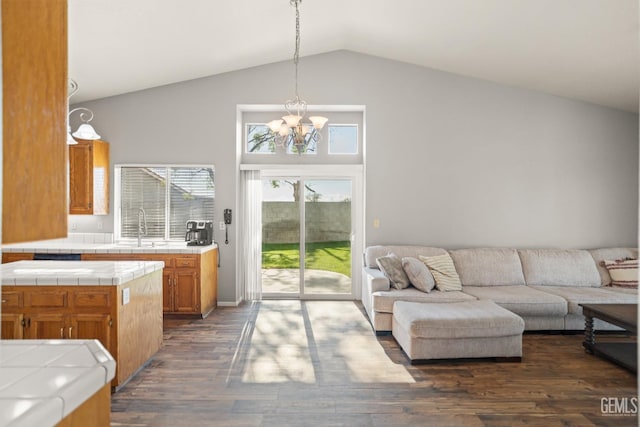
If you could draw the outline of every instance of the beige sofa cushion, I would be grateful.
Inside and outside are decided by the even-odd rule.
[[[518,251],[521,261],[526,285],[596,287],[601,287],[601,279],[594,260],[588,251],[584,250],[558,249],[522,249]]]
[[[567,313],[568,309],[566,300],[562,297],[525,286],[515,285],[517,286],[465,286],[462,291],[479,299],[487,299],[493,301],[502,307],[511,311],[521,316],[530,317],[536,316],[555,317],[563,318]]]
[[[637,303],[637,295],[613,291],[607,288],[570,287],[562,286],[531,286],[535,289],[557,295],[567,300],[568,304],[568,314],[582,315],[582,308],[578,304],[595,303]]]
[[[424,246],[410,245],[377,245],[373,246],[370,246],[365,249],[364,256],[365,267],[377,268],[376,259],[392,252],[400,258],[409,257],[418,258],[419,255],[428,256],[441,255],[446,253],[446,250],[440,248]]]
[[[374,292],[372,296],[373,300],[373,310],[379,312],[393,313],[393,305],[395,301],[429,302],[440,303],[446,303],[464,301],[477,300],[472,296],[459,291],[451,291],[447,292],[439,291],[435,289],[428,293],[423,292],[413,287],[410,287],[405,289],[399,290],[382,291]]]
[[[472,249],[462,249],[449,251],[463,286],[496,286],[525,285],[525,281],[519,256],[517,250],[508,248],[476,248]]]
[[[481,337],[481,338],[520,335],[524,329],[524,321],[518,316],[488,300],[473,301],[444,304],[423,304],[400,301],[395,303],[394,312],[394,321],[399,323],[412,337],[453,339]]]
[[[607,269],[602,265],[602,261],[607,260],[618,260],[631,258],[632,259],[638,259],[638,248],[600,248],[598,249],[591,249],[589,252],[593,258],[596,264],[596,266],[601,277],[601,286],[609,286],[611,282],[611,277]]]

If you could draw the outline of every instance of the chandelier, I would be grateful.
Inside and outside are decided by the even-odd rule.
[[[300,99],[298,92],[298,68],[300,45],[300,16],[298,7],[302,0],[290,0],[290,5],[295,6],[296,22],[296,27],[295,50],[293,60],[295,67],[295,99],[286,101],[284,107],[288,114],[281,119],[277,119],[267,123],[267,125],[277,145],[294,148],[299,155],[307,151],[311,143],[317,143],[320,139],[320,135],[319,131],[323,128],[328,119],[321,116],[312,116],[308,118],[311,123],[304,123],[304,119],[307,111],[307,105],[306,101]]]

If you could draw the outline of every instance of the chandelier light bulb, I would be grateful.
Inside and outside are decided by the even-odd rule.
[[[301,116],[297,115],[286,115],[288,116],[283,116],[282,118],[286,123],[288,127],[292,128],[296,127],[302,118]]]
[[[308,118],[311,122],[314,128],[318,130],[322,129],[328,120],[328,118],[320,116],[312,116]]]
[[[277,119],[267,123],[267,125],[271,131],[271,132],[276,133],[280,130],[283,121]]]

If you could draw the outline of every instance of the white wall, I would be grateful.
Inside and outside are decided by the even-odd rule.
[[[551,247],[635,246],[638,230],[638,115],[590,104],[345,51],[302,58],[300,64],[300,96],[315,105],[365,105],[367,109],[366,198],[366,244],[391,243],[429,244],[448,248],[481,246]],[[111,145],[111,163],[213,163],[216,168],[216,222],[222,218],[222,209],[235,207],[237,192],[235,138],[237,104],[278,104],[293,96],[293,64],[278,63],[80,104],[95,111],[94,127]],[[235,302],[235,248],[238,230],[230,227],[230,244],[226,246],[220,233],[222,265],[220,270],[219,301]],[[113,216],[88,218],[70,217],[78,231],[97,231],[97,221],[103,221],[104,231],[112,231]],[[380,219],[380,228],[373,228],[373,219]]]

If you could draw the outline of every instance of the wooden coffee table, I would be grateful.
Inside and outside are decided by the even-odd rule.
[[[583,309],[583,313],[586,320],[585,335],[583,346],[587,352],[596,355],[606,358],[619,365],[633,372],[637,372],[637,342],[610,342],[596,343],[595,337],[594,322],[594,317],[620,327],[632,334],[637,334],[637,315],[638,309],[637,304],[579,304]]]

